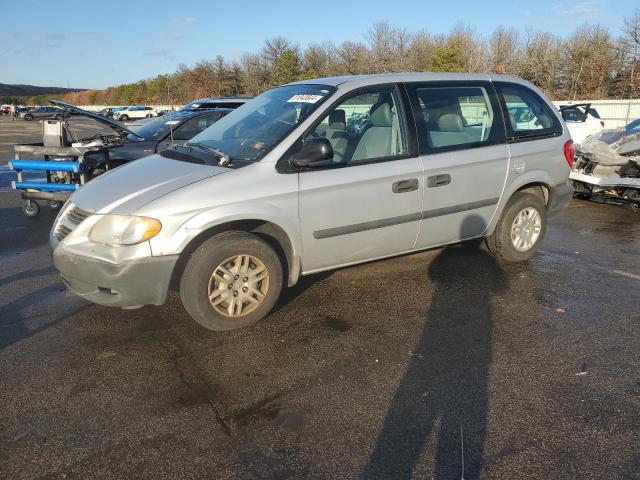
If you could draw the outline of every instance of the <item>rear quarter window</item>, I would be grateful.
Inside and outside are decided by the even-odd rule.
[[[518,142],[562,135],[562,126],[556,114],[542,97],[532,90],[523,85],[495,82],[501,99],[505,120],[508,142]]]

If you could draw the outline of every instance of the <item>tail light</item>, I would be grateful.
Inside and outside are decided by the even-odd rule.
[[[564,154],[566,161],[570,168],[574,167],[573,166],[574,160],[574,146],[573,142],[570,138],[564,145]]]
[[[605,123],[602,119],[600,122],[601,125],[603,129],[604,127],[605,129]]]

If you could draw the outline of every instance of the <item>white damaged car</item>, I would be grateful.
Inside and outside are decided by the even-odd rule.
[[[636,205],[640,205],[640,133],[632,133],[622,129],[618,130],[605,130],[590,136],[581,144],[577,146],[575,160],[570,175],[576,194],[589,197],[594,196],[619,203],[631,202]]]

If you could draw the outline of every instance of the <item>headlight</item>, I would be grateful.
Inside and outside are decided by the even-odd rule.
[[[88,238],[97,243],[101,243],[113,245],[133,245],[151,239],[160,232],[162,226],[160,221],[149,217],[109,214],[99,220],[93,227]]]

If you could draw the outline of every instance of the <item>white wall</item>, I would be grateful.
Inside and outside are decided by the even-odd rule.
[[[96,112],[105,108],[112,107],[112,105],[77,105],[77,107],[92,112]],[[176,111],[184,105],[153,105],[145,104],[146,106],[150,106],[156,109],[156,110],[169,111],[169,110]]]

